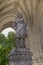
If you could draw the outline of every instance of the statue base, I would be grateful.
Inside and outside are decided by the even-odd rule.
[[[9,59],[10,60],[9,65],[32,65],[32,54],[28,48],[13,48],[13,49],[9,55],[10,56]]]

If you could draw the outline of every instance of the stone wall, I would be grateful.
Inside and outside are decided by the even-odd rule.
[[[43,39],[42,39],[43,37],[42,36],[43,36],[43,32],[41,31],[41,28],[43,28],[43,27],[40,26],[41,25],[41,21],[43,23],[43,0],[39,0],[39,3],[38,0],[0,0],[0,33],[3,29],[5,29],[6,27],[12,27],[12,24],[10,24],[11,22],[15,21],[15,19],[17,15],[19,10],[19,12],[21,12],[23,14],[25,21],[28,23],[29,26],[29,30],[28,30],[28,37],[26,41],[28,41],[26,42],[26,46],[29,48],[29,47],[33,54],[33,60],[38,60],[38,61],[41,61],[41,59],[40,58],[42,58],[42,49],[41,49],[41,43],[43,43]],[[5,26],[4,28],[2,27]],[[7,24],[7,25],[6,24]],[[8,24],[9,24],[9,25]],[[7,25],[8,25],[8,26]]]

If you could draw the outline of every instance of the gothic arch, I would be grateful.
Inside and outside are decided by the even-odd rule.
[[[23,15],[24,18],[25,18],[25,22],[27,17],[27,15],[25,14],[25,12],[24,12],[23,8],[21,6],[18,2],[15,2],[16,3],[15,5],[17,5],[18,6],[18,8],[16,8],[16,12],[14,8],[12,9],[11,10],[9,9],[9,11],[5,12],[4,13],[3,16],[0,18],[0,33],[5,27],[8,27],[6,25],[8,25],[8,23],[10,23],[11,21],[13,22],[13,21],[15,21],[16,16],[17,16],[18,12],[21,12]],[[7,24],[5,25],[5,24]],[[10,24],[9,25],[10,26]],[[4,26],[4,28],[3,27]],[[12,26],[11,27],[12,27]]]

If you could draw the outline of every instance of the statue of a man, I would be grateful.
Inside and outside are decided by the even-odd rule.
[[[25,24],[24,19],[21,13],[19,14],[18,15],[14,23],[13,24],[14,29],[16,32],[16,47],[22,48],[26,47],[26,43],[25,45],[26,40],[25,42],[27,35],[28,27],[26,23]]]

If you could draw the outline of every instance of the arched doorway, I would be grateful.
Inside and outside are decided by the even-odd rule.
[[[0,32],[6,36],[8,36],[8,33],[12,31],[12,32],[16,33],[16,32],[13,28],[9,27],[7,29],[6,27],[3,31],[2,29],[2,32]]]

